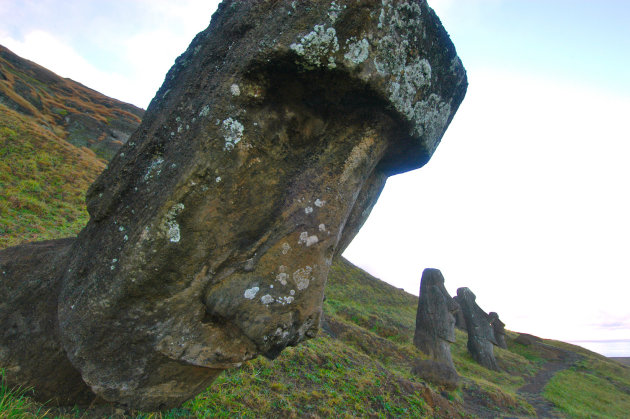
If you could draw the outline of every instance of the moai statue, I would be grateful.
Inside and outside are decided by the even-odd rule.
[[[438,269],[427,268],[423,272],[421,280],[414,339],[415,346],[428,355],[431,361],[418,363],[412,371],[437,384],[446,384],[450,387],[456,387],[459,378],[455,370],[450,351],[450,344],[455,342],[455,319],[454,315],[459,309],[444,287],[444,277]],[[432,363],[442,364],[442,366],[432,365]]]
[[[355,236],[375,204],[388,176],[421,167],[430,159],[466,93],[466,72],[441,22],[424,0],[404,1],[379,0],[320,2],[226,0],[220,4],[208,28],[198,34],[172,67],[135,132],[88,191],[86,199],[90,220],[76,238],[21,246],[0,252],[0,359],[9,384],[35,388],[35,397],[64,405],[103,400],[144,411],[175,407],[204,389],[225,369],[236,367],[257,356],[277,357],[283,349],[317,335],[328,271],[333,260]]]
[[[507,349],[507,345],[505,337],[506,333],[505,332],[505,325],[499,318],[498,314],[495,312],[490,312],[488,315],[490,323],[492,327],[496,344],[499,348]]]
[[[461,308],[465,318],[468,334],[468,338],[467,347],[473,358],[481,365],[493,370],[499,370],[493,352],[493,347],[496,343],[492,327],[490,324],[488,316],[476,303],[476,295],[469,289],[464,287],[457,290],[457,300]]]

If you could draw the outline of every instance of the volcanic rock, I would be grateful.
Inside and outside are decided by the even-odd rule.
[[[497,344],[490,324],[488,316],[476,303],[476,295],[469,289],[464,287],[457,290],[457,300],[461,308],[464,315],[467,327],[468,337],[467,346],[468,350],[474,359],[481,365],[493,370],[499,370],[493,352],[493,344]]]
[[[505,325],[499,318],[498,314],[495,312],[490,312],[488,315],[490,323],[492,327],[496,345],[504,349],[507,349],[507,345],[505,337],[506,334],[505,329]]]
[[[450,349],[450,343],[455,343],[455,319],[453,314],[459,310],[459,306],[453,300],[444,287],[444,277],[438,269],[427,268],[423,272],[421,280],[414,338],[414,345],[430,357],[431,361],[427,361],[420,364],[412,371],[429,381],[439,385],[444,385],[450,388],[456,387],[459,379],[452,360]]]
[[[57,298],[65,268],[75,239],[60,239],[26,244],[8,248],[0,252],[0,348],[0,365],[4,370],[5,377],[8,383],[18,384],[25,388],[36,388],[38,399],[58,404],[87,404],[95,399],[95,395],[81,379],[80,374],[68,360],[59,338],[57,315]]]
[[[427,268],[423,272],[421,280],[416,320],[416,325],[413,344],[426,354],[433,360],[444,363],[448,366],[454,368],[450,350],[450,343],[455,343],[455,319],[453,315],[459,308],[447,292],[444,286],[444,277],[438,269]]]
[[[87,386],[102,399],[143,410],[173,408],[202,390],[224,369],[234,367],[261,354],[273,359],[286,347],[317,335],[324,288],[331,261],[357,233],[390,175],[421,167],[429,160],[466,92],[466,73],[439,19],[424,1],[341,0],[336,2],[224,1],[206,30],[199,34],[169,72],[138,128],[87,193],[87,205],[91,219],[77,239],[67,244],[55,265],[44,269],[33,289],[51,287],[48,293],[41,292],[44,318],[51,324],[56,303],[58,328],[25,330],[22,340],[37,339],[53,342],[40,348],[42,369],[69,361],[84,380],[62,386],[55,376],[43,375],[31,382],[37,393],[42,385],[56,387],[64,401]],[[36,275],[22,272],[3,276],[6,286],[15,288],[4,308],[16,306],[22,297],[18,284]],[[33,360],[18,359],[12,379],[16,384],[26,380],[19,369]],[[17,359],[16,346],[0,344],[3,359]]]
[[[438,362],[433,360],[416,360],[412,368],[411,372],[424,380],[436,385],[441,386],[448,390],[453,390],[457,388],[461,380],[455,369],[442,362]]]
[[[456,294],[453,298],[453,299],[458,305],[458,310],[454,313],[455,321],[455,327],[463,331],[467,331],[466,323],[464,315],[462,310],[459,304],[457,295]]]

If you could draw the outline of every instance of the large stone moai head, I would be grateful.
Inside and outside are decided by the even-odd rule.
[[[61,286],[58,313],[60,339],[70,360],[90,388],[102,398],[146,410],[177,405],[205,387],[220,372],[262,354],[271,358],[317,332],[325,283],[331,261],[350,242],[370,212],[388,176],[420,167],[429,160],[464,96],[467,85],[465,71],[440,21],[424,1],[378,0],[319,2],[223,1],[207,29],[196,36],[187,51],[179,57],[149,107],[141,125],[90,189],[86,200],[91,219],[74,244]]]
[[[497,345],[494,335],[487,313],[480,308],[476,303],[476,296],[469,288],[463,287],[457,290],[457,301],[461,308],[464,315],[468,333],[468,338],[467,347],[473,358],[480,364],[490,369],[499,370],[494,356],[493,345]]]
[[[459,377],[455,370],[450,351],[450,343],[455,343],[455,319],[454,315],[460,308],[445,290],[443,274],[437,269],[428,268],[423,271],[421,280],[414,338],[414,345],[429,356],[429,360],[417,361],[412,372],[436,384],[444,385],[450,388],[455,388],[459,381]]]
[[[446,291],[444,284],[444,278],[441,272],[437,269],[428,268],[423,271],[421,281],[419,299],[416,320],[416,329],[414,339],[414,343],[427,354],[432,354],[436,351],[433,348],[438,341],[443,341],[453,343],[455,342],[455,319],[454,315],[459,309],[459,307]]]

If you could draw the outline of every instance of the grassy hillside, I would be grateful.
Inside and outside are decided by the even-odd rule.
[[[144,113],[142,109],[106,96],[70,79],[63,78],[37,64],[16,55],[6,48],[0,45],[0,103],[24,116],[30,117],[38,125],[45,128],[57,136],[78,147],[87,147],[96,153],[101,158],[110,159],[138,125]]]
[[[76,234],[87,221],[87,213],[84,208],[85,194],[87,188],[106,165],[105,161],[96,157],[93,151],[86,148],[77,148],[41,126],[31,117],[27,117],[0,104],[0,248],[28,241],[62,237]]]
[[[414,361],[426,357],[412,345],[417,297],[384,283],[341,258],[332,265],[327,287],[322,330],[317,338],[285,351],[274,361],[259,358],[223,374],[205,391],[179,408],[163,412],[127,412],[108,406],[60,409],[32,402],[26,389],[10,389],[0,381],[0,417],[57,417],[62,418],[107,417],[296,417],[324,418],[381,417],[533,417],[623,418],[630,410],[630,368],[579,347],[553,341],[527,346],[514,342],[517,334],[508,332],[508,350],[494,348],[501,371],[490,371],[475,363],[466,350],[466,334],[458,330],[456,343],[452,345],[454,363],[463,380],[460,389],[449,392],[425,382],[410,373]],[[87,220],[84,199],[85,190],[105,166],[105,162],[85,147],[76,147],[42,126],[36,117],[25,115],[0,104],[0,248],[32,240],[62,237],[76,234]]]

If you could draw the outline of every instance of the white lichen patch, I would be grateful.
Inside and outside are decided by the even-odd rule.
[[[423,137],[423,144],[431,154],[437,145],[450,115],[450,104],[444,102],[438,95],[426,93],[427,87],[431,86],[432,70],[429,61],[425,58],[416,54],[414,46],[421,38],[425,37],[424,26],[421,17],[421,8],[418,2],[383,0],[380,14],[378,27],[384,31],[380,41],[376,46],[374,64],[379,74],[389,79],[387,87],[389,92],[389,97],[397,111],[414,124],[414,135]]]
[[[298,244],[303,244],[307,246],[305,247],[309,247],[312,245],[316,244],[319,240],[317,236],[315,235],[311,235],[309,236],[307,232],[302,232],[299,237]]]
[[[289,278],[289,276],[286,272],[286,267],[283,265],[281,265],[278,270],[279,273],[276,276],[276,280],[282,284],[282,285],[286,285]]]
[[[208,116],[210,112],[210,108],[209,105],[206,105],[200,110],[199,115],[200,117],[204,117]]]
[[[341,13],[346,7],[346,5],[338,5],[336,1],[332,1],[328,12],[328,16],[332,23],[335,23]]]
[[[263,296],[262,296],[260,301],[264,304],[267,305],[273,302],[274,302],[274,297],[268,294],[267,294]]]
[[[281,248],[282,250],[282,254],[285,255],[291,250],[291,247],[288,242],[287,244],[286,242],[282,244]]]
[[[313,208],[310,206],[308,206],[304,208],[305,215],[306,214],[311,214],[313,212]]]
[[[421,9],[418,3],[414,1],[402,1],[382,0],[382,8],[380,12],[378,28],[391,28],[399,30],[409,29],[416,25],[420,24]]]
[[[259,290],[259,287],[253,287],[249,289],[246,289],[244,293],[244,298],[249,299],[254,299]]]
[[[219,176],[215,178],[215,182],[217,183],[221,182],[222,178]]]
[[[370,46],[368,40],[364,38],[362,40],[354,42],[350,42],[348,45],[348,51],[344,54],[344,58],[349,61],[354,65],[360,64],[368,58],[369,54],[369,48]]]
[[[294,300],[294,297],[290,296],[281,296],[283,297],[279,297],[276,301],[283,305],[287,304],[291,304]]]
[[[314,205],[320,208],[324,206],[326,202],[327,201],[323,201],[318,198],[318,199],[315,200]]]
[[[433,153],[439,144],[439,141],[446,127],[451,111],[450,104],[442,101],[441,97],[436,94],[431,94],[427,100],[418,102],[414,106],[414,117],[416,121],[416,134],[424,136],[426,147],[430,153]]]
[[[168,238],[170,242],[176,243],[180,241],[181,237],[180,229],[179,225],[176,220],[176,218],[181,212],[184,208],[184,204],[178,203],[173,206],[169,211],[166,216],[165,226],[167,238]]]
[[[157,157],[153,159],[148,168],[143,178],[145,182],[155,177],[160,175],[161,171],[161,167],[165,160],[161,157]]]
[[[293,290],[290,290],[290,294],[291,296],[295,295],[295,290],[291,289]]]
[[[240,96],[240,86],[239,88],[238,84],[232,84],[230,87],[230,91],[233,96]]]
[[[320,232],[326,232],[326,229],[325,224],[321,223],[323,224],[319,224],[318,228]]]
[[[224,150],[233,150],[236,144],[241,141],[243,135],[244,127],[239,121],[230,117],[222,121],[222,126],[221,128],[222,134],[225,140]]]
[[[326,28],[322,25],[315,25],[313,31],[302,37],[298,43],[294,43],[290,45],[291,49],[304,58],[307,63],[316,67],[320,67],[325,64],[330,68],[335,68],[336,64],[332,55],[339,51],[339,44],[334,27]]]
[[[294,297],[290,296],[282,296],[275,298],[268,294],[261,297],[261,301],[264,305],[268,305],[272,303],[275,303],[283,305],[283,306],[289,304],[294,301]]]
[[[415,106],[418,102],[417,97],[421,88],[431,85],[431,67],[429,63],[426,59],[416,59],[402,69],[402,72],[395,76],[389,85],[390,101],[391,99],[396,109],[409,119],[414,119],[415,115]]]
[[[313,269],[309,266],[304,267],[306,268],[301,268],[297,270],[293,273],[293,279],[295,283],[298,290],[302,290],[307,289],[312,279],[311,274]]]

